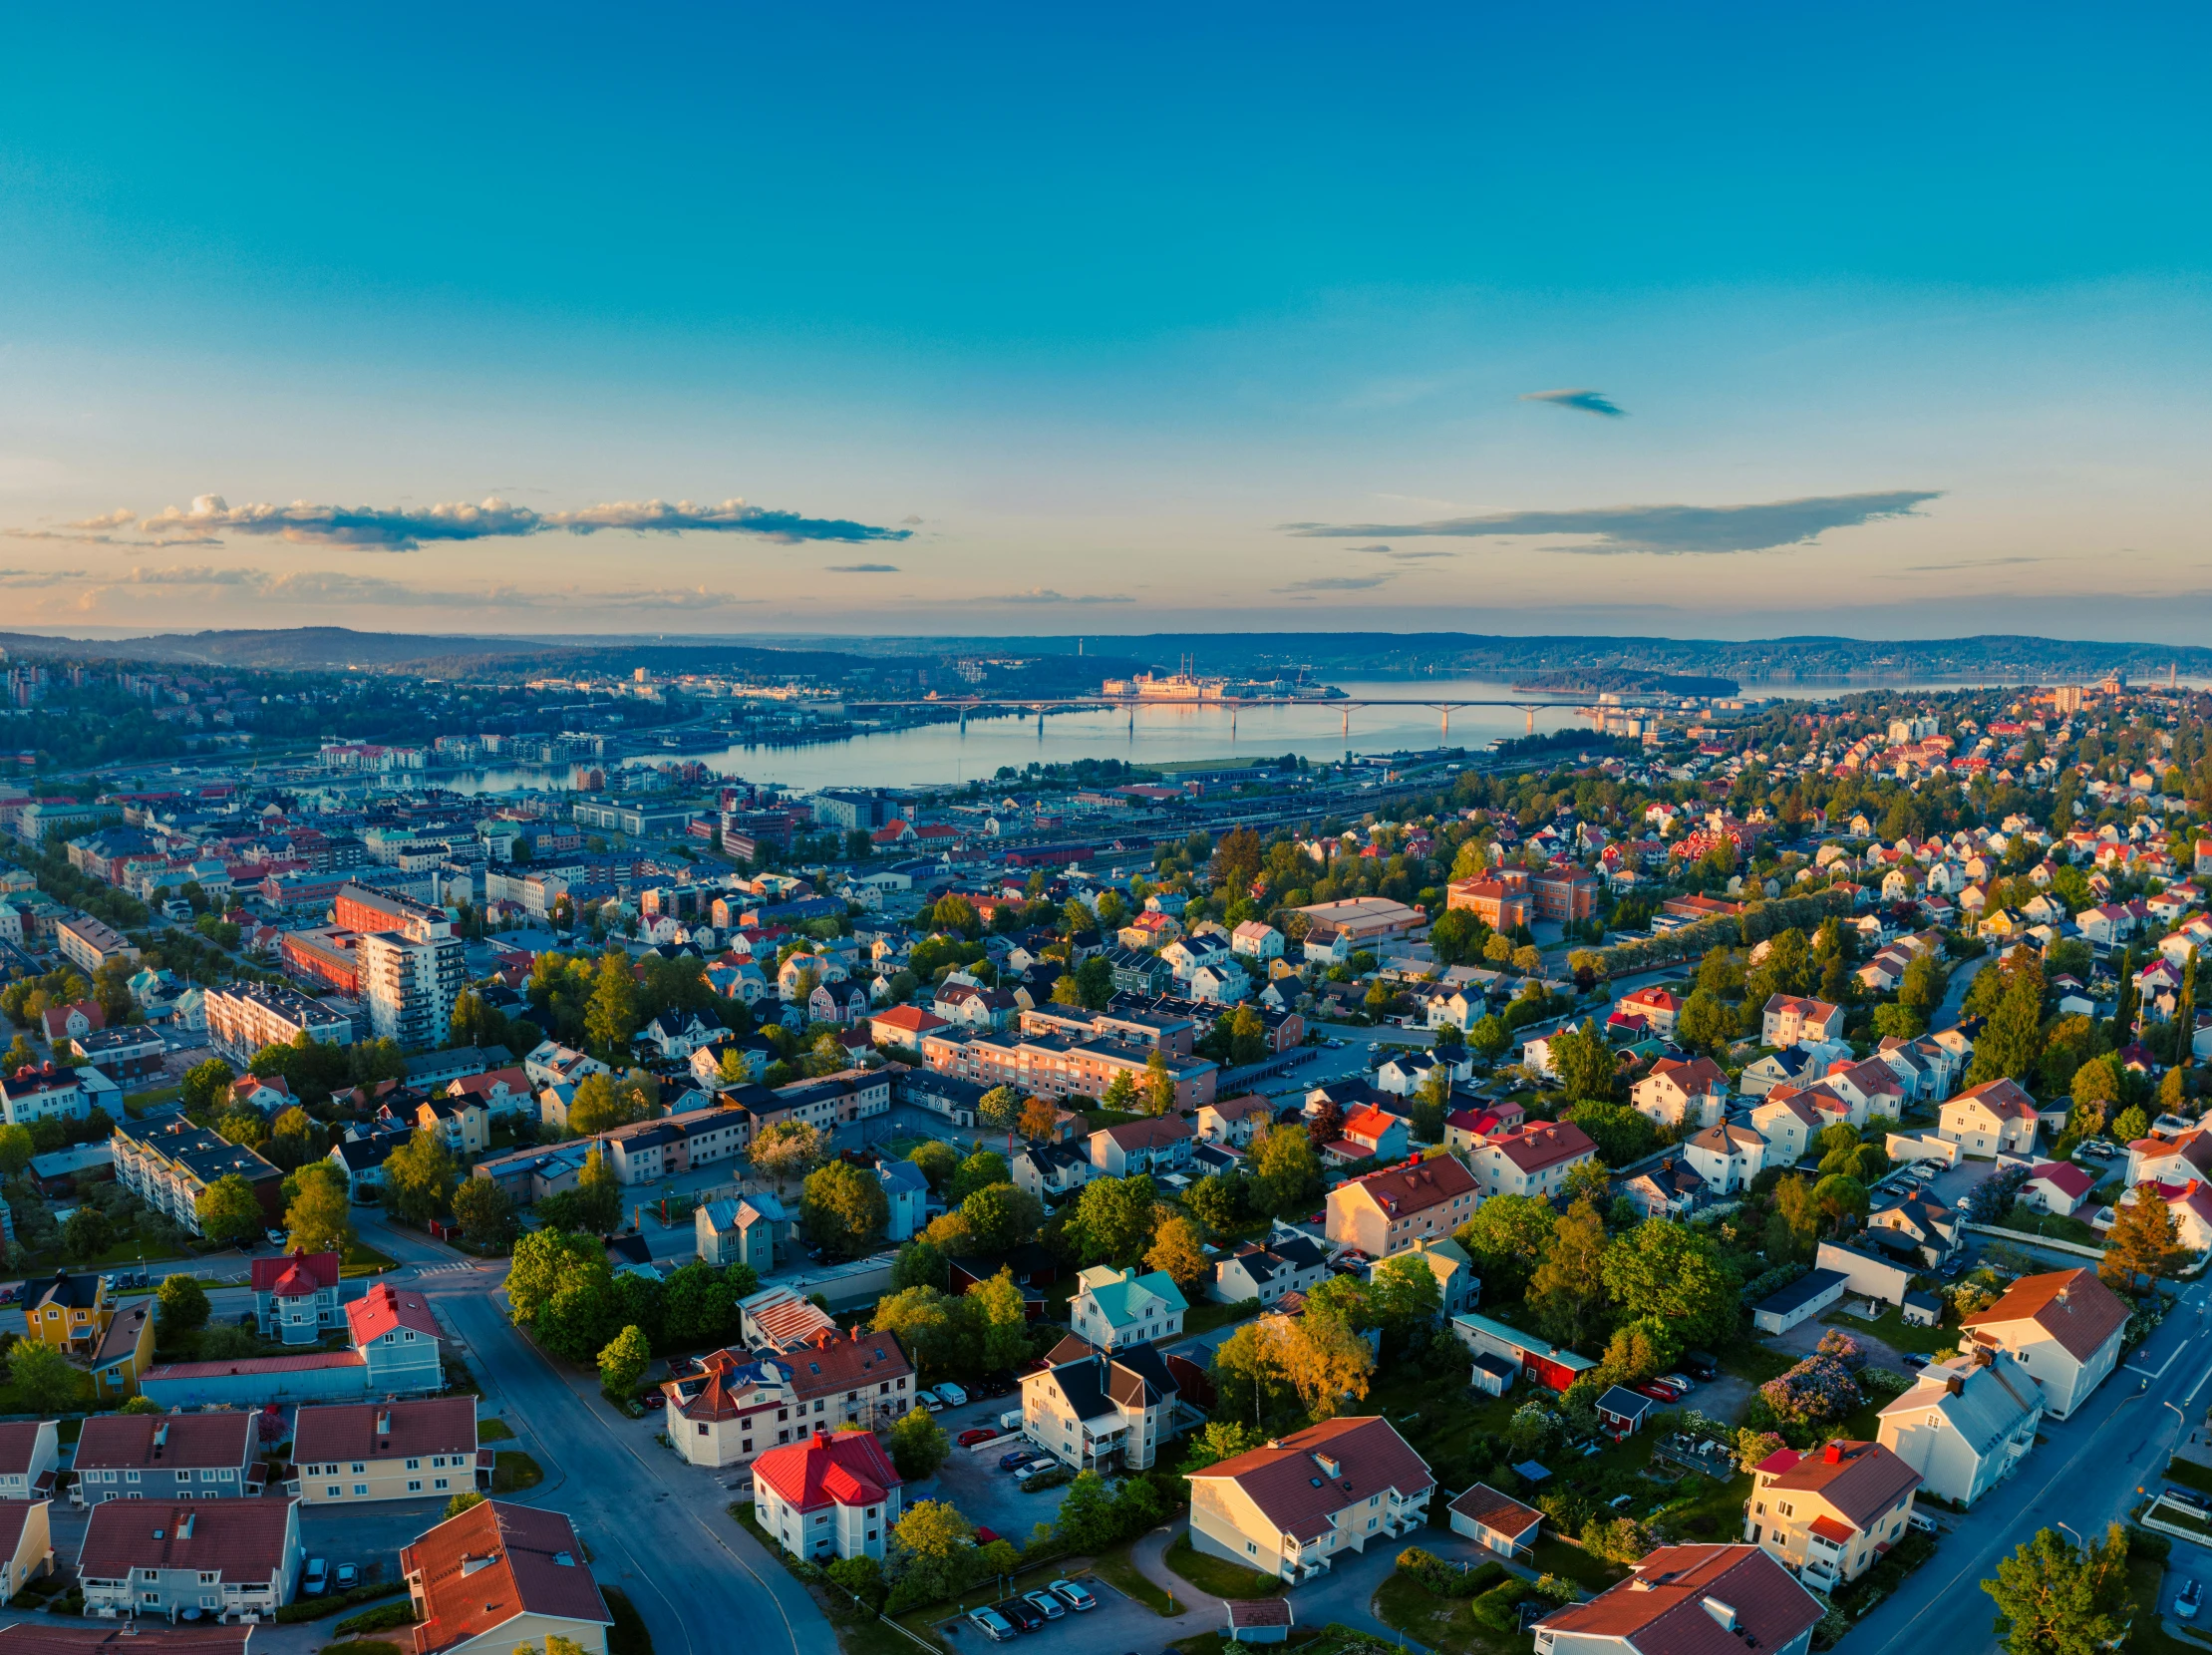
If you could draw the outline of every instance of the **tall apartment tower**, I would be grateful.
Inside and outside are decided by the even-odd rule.
[[[438,1047],[449,1037],[455,1004],[467,980],[464,940],[454,935],[451,921],[442,911],[410,914],[399,928],[361,934],[355,949],[361,987],[374,1037],[392,1039],[410,1050]]]

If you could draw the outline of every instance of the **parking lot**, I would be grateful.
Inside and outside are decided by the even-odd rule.
[[[1066,1613],[1038,1629],[1035,1635],[1055,1655],[1109,1655],[1158,1646],[1165,1626],[1171,1635],[1180,1635],[1187,1629],[1177,1622],[1164,1622],[1150,1608],[1127,1597],[1108,1584],[1088,1573],[1079,1572],[1071,1576],[1094,1596],[1095,1609]],[[995,1646],[992,1639],[963,1615],[935,1624],[934,1629],[955,1649],[965,1649],[972,1655]],[[1029,1588],[1031,1581],[1024,1577],[1023,1586]]]
[[[956,1447],[936,1475],[911,1490],[909,1497],[948,1499],[972,1520],[1019,1544],[1026,1542],[1035,1523],[1054,1520],[1066,1487],[1027,1493],[1020,1491],[1014,1475],[997,1469],[1001,1456],[1024,1444],[1011,1441],[982,1451]],[[956,1440],[969,1429],[996,1429],[998,1417],[1021,1406],[1018,1392],[1000,1399],[980,1399],[936,1415],[937,1422]]]

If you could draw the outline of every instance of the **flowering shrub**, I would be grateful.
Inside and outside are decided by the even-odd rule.
[[[1899,1371],[1877,1366],[1868,1366],[1860,1371],[1856,1377],[1858,1384],[1865,1390],[1895,1394],[1911,1389],[1913,1382],[1909,1376]]]
[[[1867,1358],[1856,1340],[1845,1331],[1833,1328],[1823,1335],[1816,1348],[1817,1355],[1834,1359],[1848,1372],[1855,1373],[1866,1364]]]
[[[1834,1355],[1816,1353],[1760,1387],[1759,1394],[1775,1421],[1785,1426],[1817,1426],[1844,1417],[1860,1407],[1864,1399],[1850,1369]]]

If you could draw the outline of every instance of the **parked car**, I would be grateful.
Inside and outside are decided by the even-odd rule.
[[[2177,1618],[2187,1620],[2195,1618],[2201,1603],[2201,1585],[2197,1579],[2191,1578],[2185,1585],[2173,1604],[2173,1613]]]
[[[1022,1597],[1012,1597],[994,1606],[999,1614],[1024,1633],[1035,1632],[1046,1624],[1045,1617]]]
[[[996,1429],[976,1427],[961,1432],[955,1440],[960,1447],[970,1447],[991,1441],[999,1435]]]
[[[1684,1352],[1681,1362],[1684,1370],[1700,1382],[1709,1382],[1717,1378],[1720,1371],[1718,1359],[1711,1354],[1700,1350]]]
[[[1097,1607],[1097,1599],[1082,1584],[1063,1578],[1050,1582],[1047,1589],[1057,1596],[1071,1608],[1079,1612]]]
[[[949,1407],[965,1406],[969,1399],[968,1394],[964,1388],[950,1382],[945,1382],[936,1387],[936,1393],[942,1402]]]
[[[1918,1370],[1930,1365],[1930,1358],[1923,1353],[1909,1352],[1900,1356],[1901,1365],[1908,1370]]]
[[[1017,1635],[1013,1624],[993,1609],[986,1607],[971,1611],[967,1619],[994,1642],[1012,1641]]]
[[[943,1412],[945,1404],[933,1390],[924,1389],[917,1392],[914,1400],[916,1404],[931,1413]]]
[[[353,1590],[359,1583],[359,1569],[355,1564],[347,1563],[339,1566],[333,1577],[334,1588],[341,1592]]]
[[[1928,1512],[1916,1510],[1910,1514],[1909,1521],[1910,1526],[1920,1532],[1932,1535],[1939,1531],[1935,1518]]]
[[[1678,1400],[1678,1395],[1672,1388],[1665,1386],[1654,1380],[1646,1380],[1630,1387],[1635,1393],[1660,1403],[1670,1405]]]
[[[1002,1455],[998,1463],[999,1469],[1003,1472],[1013,1472],[1027,1465],[1037,1457],[1035,1449],[1025,1447]]]
[[[640,1400],[643,1406],[648,1409],[666,1408],[667,1398],[664,1392],[655,1390],[645,1394]]]
[[[325,1559],[317,1557],[308,1559],[302,1578],[300,1589],[303,1594],[310,1596],[321,1595],[328,1587],[328,1565]]]
[[[997,1532],[986,1525],[978,1524],[974,1530],[975,1543],[979,1546],[986,1546],[1002,1538]]]
[[[1057,1596],[1046,1590],[1039,1590],[1023,1594],[1023,1600],[1036,1609],[1048,1621],[1064,1617],[1068,1610]]]
[[[1660,1377],[1657,1383],[1673,1388],[1681,1395],[1686,1395],[1695,1389],[1695,1382],[1685,1375],[1678,1373],[1671,1373]]]
[[[1020,1429],[1024,1421],[1023,1410],[1013,1409],[1001,1413],[998,1417],[999,1428],[1003,1431],[1011,1431]]]

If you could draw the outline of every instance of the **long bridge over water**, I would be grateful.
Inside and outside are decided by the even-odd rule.
[[[1534,713],[1544,710],[1565,710],[1583,714],[1599,712],[1599,704],[1587,699],[1487,699],[1412,697],[1362,697],[1142,698],[1098,696],[1040,697],[974,696],[939,696],[924,700],[882,701],[844,701],[846,708],[857,710],[913,710],[917,708],[957,708],[963,734],[970,714],[992,709],[1037,713],[1041,734],[1047,712],[1069,710],[1127,709],[1132,736],[1138,709],[1183,708],[1229,712],[1233,738],[1238,710],[1287,707],[1340,709],[1345,739],[1349,740],[1351,709],[1379,707],[1422,707],[1439,712],[1443,737],[1448,740],[1450,711],[1469,708],[1508,707],[1525,712],[1527,733],[1534,734]],[[1608,705],[1605,711],[1632,711],[1629,707]]]

